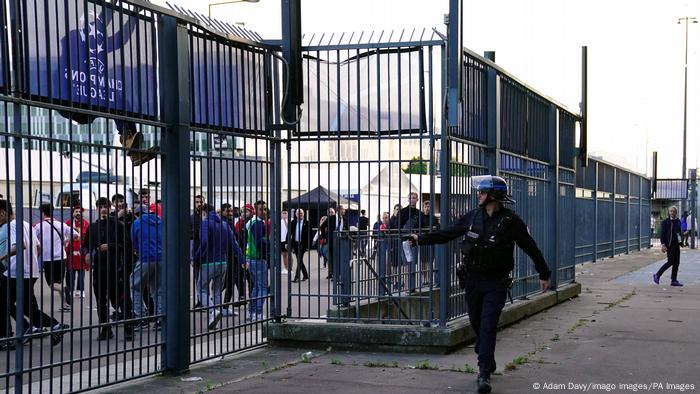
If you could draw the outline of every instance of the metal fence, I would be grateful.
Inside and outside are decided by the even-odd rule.
[[[577,167],[576,172],[576,208],[575,212],[576,246],[576,263],[592,261],[650,247],[651,243],[651,181],[643,176],[622,169],[600,160],[590,159],[587,167]]]
[[[554,287],[574,280],[574,263],[638,249],[649,243],[643,219],[649,216],[649,181],[599,161],[577,169],[575,138],[579,116],[516,79],[490,60],[463,49],[459,127],[446,127],[446,39],[434,30],[313,36],[303,46],[304,104],[292,131],[280,131],[287,65],[279,59],[279,47],[251,41],[260,38],[245,31],[241,39],[215,31],[237,32],[199,14],[179,14],[139,1],[38,1],[0,1],[3,27],[0,31],[0,200],[0,256],[17,249],[0,278],[1,333],[0,388],[6,392],[83,391],[160,372],[181,372],[195,363],[267,343],[265,326],[286,318],[441,326],[466,314],[466,306],[454,272],[459,256],[454,243],[403,250],[402,236],[446,226],[475,206],[470,177],[490,173],[505,177],[517,202],[514,209],[527,223],[554,273]],[[537,278],[529,259],[517,251],[513,296],[525,297],[537,291]],[[593,225],[579,221],[599,217]]]
[[[1,5],[3,29],[0,35],[0,113],[2,250],[0,255],[17,253],[3,261],[4,275],[0,276],[1,333],[0,388],[7,392],[78,392],[165,371],[183,371],[192,363],[264,344],[263,326],[272,315],[268,293],[251,294],[245,258],[229,257],[234,240],[245,248],[244,230],[232,208],[263,201],[278,203],[271,186],[279,166],[273,167],[274,132],[269,132],[273,116],[273,65],[270,54],[279,48],[220,34],[199,25],[196,20],[145,3],[72,0],[67,2],[2,1]],[[247,319],[253,303],[266,304],[259,319]]]

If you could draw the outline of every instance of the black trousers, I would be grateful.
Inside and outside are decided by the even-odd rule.
[[[92,275],[92,284],[97,306],[98,317],[99,323],[107,323],[109,320],[109,306],[110,302],[114,308],[122,311],[124,319],[130,319],[133,315],[133,308],[129,289],[125,288],[130,283],[126,280],[120,280],[116,261],[110,259],[106,261],[100,261],[93,266]]]
[[[241,265],[242,263],[237,261],[237,259],[229,259],[228,266],[226,273],[225,284],[224,303],[230,303],[234,294],[234,287],[237,287],[239,296],[239,300],[246,298],[246,284],[245,269]]]
[[[25,319],[24,327],[25,332],[30,326],[40,328],[50,328],[59,323],[57,320],[41,311],[34,293],[34,288],[37,278],[18,279],[23,281],[23,293],[24,305],[23,312]],[[0,307],[0,326],[0,335],[4,337],[12,333],[9,324],[9,320],[8,316],[12,316],[17,321],[17,314],[16,306],[17,298],[17,278],[7,278],[3,275],[1,281],[2,281],[1,288],[3,301]],[[9,302],[4,302],[5,296],[8,297]]]
[[[303,275],[303,278],[308,279],[309,275],[306,267],[304,263],[304,256],[305,252],[304,250],[300,248],[296,248],[294,253],[296,257],[297,261],[296,260],[297,265],[296,267],[294,279],[298,279],[300,271]]]
[[[507,286],[505,280],[472,275],[467,278],[465,292],[469,318],[477,337],[475,351],[478,355],[478,366],[492,372],[496,370],[495,351],[497,327],[501,312],[505,304],[507,293]]]
[[[10,300],[13,296],[9,295],[9,281],[7,277],[1,274],[0,275],[0,338],[7,338],[13,336],[12,326],[9,317],[13,315],[16,319],[16,307],[14,303],[10,304]],[[24,329],[26,330],[31,324],[24,318]],[[25,304],[25,311],[26,309],[26,302]]]
[[[672,281],[677,281],[677,277],[680,260],[680,246],[678,245],[668,247],[667,252],[667,261],[659,270],[656,275],[660,278],[666,270],[670,267],[672,267],[672,271],[671,276]]]

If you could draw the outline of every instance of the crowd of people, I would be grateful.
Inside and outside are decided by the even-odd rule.
[[[98,198],[95,205],[96,217],[91,223],[84,217],[85,207],[78,205],[71,208],[71,217],[64,221],[54,219],[51,203],[40,204],[41,219],[32,226],[26,221],[17,225],[11,204],[6,200],[0,200],[0,258],[3,270],[0,293],[0,338],[13,337],[9,316],[16,320],[16,281],[22,281],[25,294],[22,325],[26,338],[50,334],[53,344],[59,343],[68,326],[61,317],[42,311],[35,293],[35,284],[42,274],[50,293],[50,309],[57,312],[69,312],[76,307],[76,301],[92,294],[99,325],[98,341],[114,338],[113,327],[123,323],[125,340],[133,340],[135,330],[160,329],[164,299],[162,278],[163,264],[163,226],[160,201],[151,204],[149,190],[142,189],[133,207],[128,207],[124,195]],[[241,306],[246,306],[246,321],[252,322],[264,319],[264,303],[269,290],[270,235],[273,230],[266,204],[263,200],[238,208],[226,202],[217,208],[207,203],[201,195],[196,195],[191,219],[191,246],[190,261],[193,271],[194,309],[208,314],[208,328],[213,331],[224,316],[238,316]],[[303,208],[295,208],[290,222],[287,211],[281,212],[281,232],[282,274],[293,275],[292,283],[303,282],[311,277],[304,256],[315,246],[327,272],[325,279],[333,281],[337,275],[339,234],[359,230],[359,242],[353,243],[351,256],[368,258],[375,261],[383,281],[395,289],[416,290],[416,280],[428,285],[435,256],[431,247],[420,248],[420,261],[416,261],[419,248],[413,248],[414,259],[400,252],[400,238],[391,234],[410,233],[440,227],[428,200],[418,209],[418,193],[410,193],[407,206],[396,205],[392,214],[385,212],[380,215],[371,230],[364,209],[356,223],[351,227],[344,206],[330,207],[315,227],[310,224]],[[23,240],[23,266],[16,267],[17,239]],[[90,272],[92,289],[85,289],[85,275]],[[2,343],[3,350],[14,346],[11,340]]]

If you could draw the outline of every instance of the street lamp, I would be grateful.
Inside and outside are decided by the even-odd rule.
[[[208,17],[211,18],[212,16],[211,11],[213,6],[229,4],[242,3],[246,2],[251,3],[256,3],[260,1],[258,0],[232,0],[228,1],[225,1],[213,3],[208,4]]]
[[[678,18],[677,24],[685,23],[685,49],[684,72],[684,111],[683,130],[683,134],[682,177],[683,181],[687,179],[686,169],[687,131],[687,83],[688,71],[687,67],[688,59],[688,27],[689,23],[698,23],[697,18],[685,16],[686,17]],[[685,208],[685,200],[682,200],[681,212],[684,212]]]

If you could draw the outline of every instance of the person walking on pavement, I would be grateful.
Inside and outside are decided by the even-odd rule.
[[[60,323],[54,318],[43,312],[39,307],[34,291],[35,284],[40,275],[39,268],[39,257],[41,250],[38,238],[28,222],[17,223],[10,203],[6,200],[0,200],[0,262],[4,269],[2,281],[4,289],[8,295],[7,311],[3,310],[0,324],[4,327],[2,331],[8,331],[8,315],[12,315],[16,322],[19,317],[16,312],[17,292],[17,283],[22,280],[24,306],[23,310],[25,335],[30,335],[41,331],[45,328],[52,329],[51,340],[52,347],[58,344],[62,341],[64,330],[68,329],[69,325]],[[22,246],[22,265],[17,265],[18,241]],[[21,266],[23,272],[20,277],[19,272]],[[6,349],[12,346],[5,344]]]
[[[668,211],[669,217],[661,222],[660,239],[662,246],[662,252],[667,253],[667,261],[653,276],[653,280],[655,284],[659,284],[660,279],[664,272],[670,267],[672,267],[671,280],[671,286],[683,286],[683,284],[677,280],[678,270],[680,262],[680,248],[682,241],[682,234],[681,221],[677,218],[678,210],[676,206],[671,206]]]
[[[164,229],[160,218],[145,204],[135,206],[134,213],[138,218],[133,223],[131,230],[131,239],[138,259],[130,276],[130,285],[132,293],[133,313],[136,318],[142,319],[148,316],[148,309],[144,303],[144,291],[147,286],[148,292],[154,299],[154,311],[149,311],[161,316],[163,303],[161,277],[162,273],[162,236]],[[149,322],[142,320],[134,327],[137,329],[148,328]],[[156,321],[155,328],[159,330],[161,323]]]
[[[369,239],[368,229],[369,231],[369,225],[370,219],[366,216],[366,212],[363,208],[360,212],[361,216],[358,220],[358,229],[360,232],[360,240],[359,244],[360,254],[365,257]]]
[[[234,296],[234,287],[238,287],[239,300],[245,293],[245,260],[239,260],[239,255],[234,255],[232,247],[229,247],[227,254],[227,267],[224,285],[225,290],[224,295],[224,304],[229,305]],[[236,222],[234,210],[229,202],[221,205],[221,217],[222,223],[226,224],[233,234],[235,239],[234,227]],[[225,308],[222,313],[226,315],[238,316],[238,312],[235,310],[234,305]]]
[[[283,265],[282,274],[288,274],[292,267],[288,267],[288,230],[289,224],[288,217],[288,213],[285,209],[281,212],[280,235],[280,249],[282,260]]]
[[[258,321],[263,319],[263,309],[268,287],[268,275],[267,262],[270,248],[265,214],[266,210],[266,203],[262,200],[255,202],[255,215],[245,225],[247,236],[246,258],[247,268],[252,279],[251,300],[246,320],[251,322]]]
[[[293,282],[299,282],[299,272],[301,272],[303,276],[301,281],[309,280],[309,275],[306,267],[304,263],[304,255],[310,248],[310,231],[308,222],[305,218],[305,214],[304,209],[300,208],[296,210],[296,218],[291,222],[289,236],[289,245],[291,248],[293,255],[296,256],[296,269]]]
[[[34,228],[37,238],[41,240],[41,260],[45,279],[48,286],[59,295],[62,311],[70,311],[71,307],[67,289],[63,287],[64,277],[66,270],[66,253],[64,248],[70,241],[79,241],[80,237],[78,233],[69,226],[52,218],[52,208],[50,203],[41,203],[40,208],[43,219],[34,226]]]
[[[689,246],[688,241],[689,235],[688,216],[688,212],[684,212],[681,217],[681,228],[682,238],[681,247],[687,247]]]
[[[245,257],[235,240],[235,236],[229,225],[221,220],[214,207],[205,203],[202,208],[203,216],[199,249],[195,251],[195,255],[201,262],[201,268],[199,278],[200,299],[203,306],[207,308],[209,316],[208,325],[208,330],[214,330],[223,316],[230,316],[234,314],[227,308],[222,309],[222,291],[227,269],[229,248],[239,261],[244,261]]]
[[[105,197],[99,197],[96,203],[99,216],[97,220],[90,224],[82,244],[83,254],[90,255],[91,262],[93,291],[97,308],[98,320],[101,326],[98,341],[108,340],[114,337],[112,326],[109,322],[109,304],[123,311],[125,320],[131,319],[133,311],[130,292],[126,291],[121,294],[119,272],[119,266],[126,260],[130,260],[133,252],[129,243],[124,224],[114,216],[109,216],[111,202]],[[125,325],[124,339],[128,341],[133,340],[133,327],[130,322]]]
[[[203,195],[194,195],[194,209],[190,219],[191,233],[191,248],[194,286],[195,290],[195,295],[194,299],[196,300],[194,308],[201,308],[202,306],[201,300],[198,298],[201,292],[199,285],[199,277],[201,265],[201,262],[194,258],[194,251],[198,250],[200,246],[201,240],[202,216],[202,207],[204,203]]]
[[[494,355],[498,322],[511,282],[510,273],[514,267],[514,248],[516,244],[532,259],[539,276],[541,290],[545,292],[549,288],[551,272],[534,240],[530,235],[527,226],[517,214],[503,205],[507,203],[516,203],[509,196],[506,181],[500,177],[487,175],[472,177],[472,186],[478,193],[479,206],[461,217],[455,224],[444,229],[427,233],[410,235],[411,241],[420,245],[427,245],[446,242],[463,236],[460,248],[462,255],[462,262],[457,270],[460,284],[464,288],[470,322],[477,336],[475,351],[478,355],[479,374],[477,381],[478,393],[489,393],[491,389],[490,375],[497,369]]]
[[[73,241],[66,246],[66,253],[68,257],[66,264],[67,288],[68,298],[73,296],[81,298],[84,298],[84,283],[85,271],[89,270],[89,260],[86,256],[82,254],[81,247],[81,239]],[[65,224],[73,228],[79,234],[81,238],[86,234],[90,224],[83,218],[84,207],[77,205],[72,208],[72,218],[67,219]]]

